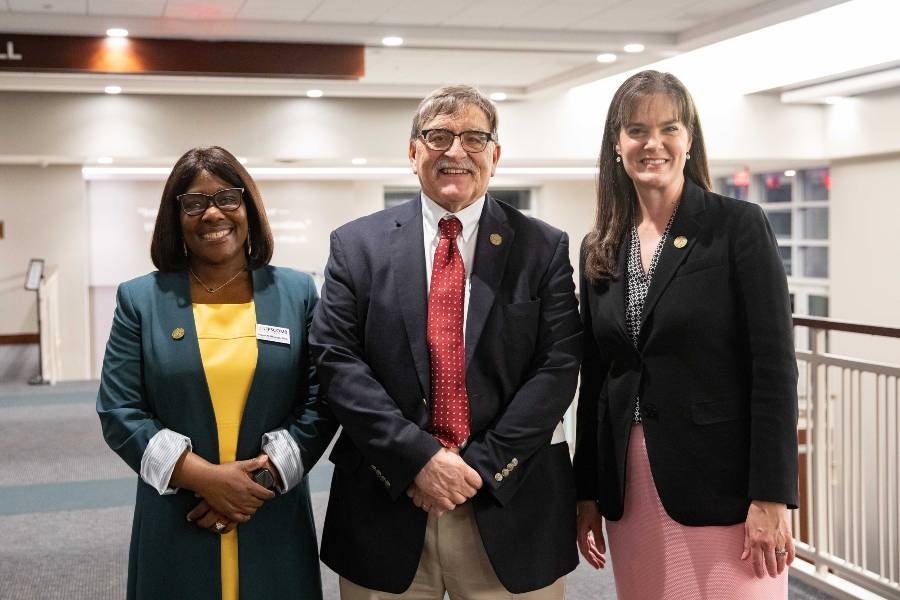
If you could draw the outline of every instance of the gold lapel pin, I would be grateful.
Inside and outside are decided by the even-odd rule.
[[[180,327],[177,327],[172,330],[171,335],[172,340],[180,340],[184,337],[185,333],[184,329]]]
[[[673,244],[674,246],[679,249],[683,248],[687,245],[688,239],[684,236],[678,236],[674,239]]]
[[[502,236],[498,233],[492,233],[489,238],[491,243],[495,246],[497,246],[501,245],[503,240]]]

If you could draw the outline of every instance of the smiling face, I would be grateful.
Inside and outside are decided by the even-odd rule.
[[[627,123],[623,123],[619,133],[615,149],[622,159],[623,167],[639,192],[652,190],[663,191],[678,188],[683,184],[686,155],[691,146],[692,138],[685,124],[679,121],[674,100],[666,94],[656,94],[643,97],[638,102]]]
[[[198,262],[208,265],[231,266],[236,270],[245,264],[246,260],[244,249],[248,233],[246,203],[242,202],[239,208],[233,211],[222,211],[211,202],[205,212],[195,216],[189,216],[180,209],[180,221],[183,237],[189,251],[192,265]],[[236,187],[205,171],[200,171],[185,191],[185,193],[196,192],[212,195],[219,190]]]
[[[428,148],[420,137],[411,141],[409,147],[409,157],[413,172],[417,174],[424,194],[448,211],[455,213],[469,205],[486,193],[490,179],[494,175],[500,155],[500,145],[490,141],[482,152],[466,152],[457,136],[450,148],[444,151],[438,151]],[[469,130],[491,132],[488,118],[478,106],[469,105],[460,113],[438,115],[425,123],[422,129],[446,129],[456,133]]]

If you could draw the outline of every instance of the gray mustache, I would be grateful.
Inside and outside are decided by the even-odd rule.
[[[471,163],[457,163],[445,160],[441,160],[436,163],[434,167],[436,171],[443,169],[456,169],[467,170],[473,173],[476,169],[475,165]]]

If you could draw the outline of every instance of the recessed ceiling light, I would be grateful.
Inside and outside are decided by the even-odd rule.
[[[363,157],[357,157],[351,159],[351,164],[355,165],[356,166],[362,166],[367,164],[367,159]]]
[[[240,164],[245,165],[248,163],[248,159],[245,157],[240,156],[236,158]]]
[[[614,63],[617,59],[617,55],[613,53],[601,53],[596,56],[597,62],[602,63]]]
[[[507,94],[503,92],[495,92],[490,94],[490,99],[494,101],[503,101],[507,99]]]
[[[639,53],[645,51],[645,46],[640,43],[629,43],[624,46],[623,49],[626,53]]]
[[[104,88],[105,93],[113,95],[122,93],[122,89],[120,86],[114,85],[109,85]]]
[[[787,177],[793,177],[796,175],[796,171],[792,169],[789,169],[784,171],[784,176]]]
[[[321,97],[325,94],[322,90],[318,89],[311,89],[306,92],[307,96],[311,98],[317,98]]]
[[[404,41],[402,37],[396,36],[387,36],[382,39],[382,44],[386,46],[399,46],[403,45]]]
[[[104,156],[97,158],[96,163],[106,165],[111,164],[114,162],[112,157]]]
[[[107,37],[116,38],[123,38],[128,36],[129,34],[128,30],[123,28],[108,28],[106,32]]]

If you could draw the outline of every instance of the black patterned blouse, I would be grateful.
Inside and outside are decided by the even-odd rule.
[[[636,227],[632,224],[629,252],[627,263],[626,287],[627,295],[625,320],[626,328],[636,349],[637,348],[640,331],[641,318],[646,297],[657,265],[666,241],[678,207],[677,206],[670,217],[653,254],[647,273],[644,273],[641,258],[640,242]],[[633,422],[641,422],[639,397],[635,399]]]

